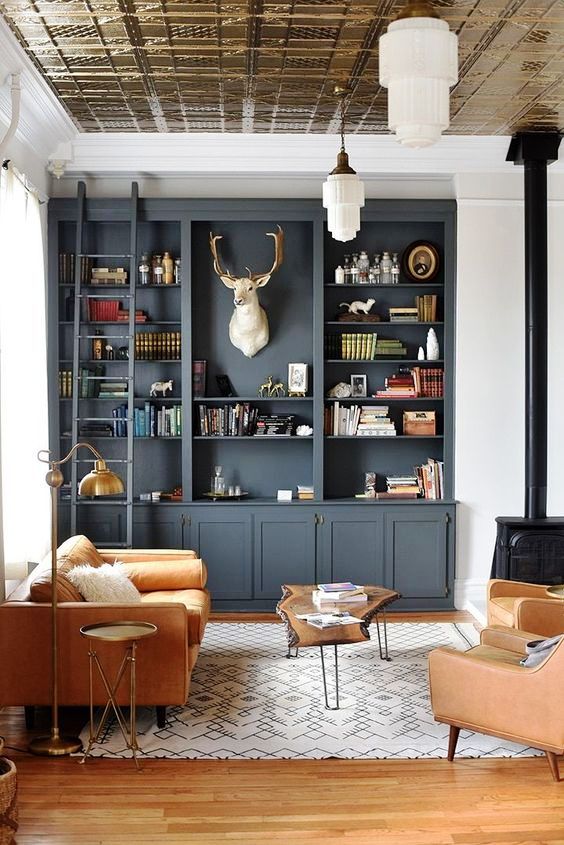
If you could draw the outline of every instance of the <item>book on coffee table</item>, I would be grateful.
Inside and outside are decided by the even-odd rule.
[[[296,618],[305,621],[309,624],[319,628],[325,628],[355,624],[360,624],[362,620],[345,611],[346,612],[326,613],[319,613],[296,615]]]
[[[356,591],[353,593],[326,593],[320,590],[314,590],[312,593],[312,599],[316,604],[339,603],[362,603],[367,602],[368,598],[367,594],[363,590]]]

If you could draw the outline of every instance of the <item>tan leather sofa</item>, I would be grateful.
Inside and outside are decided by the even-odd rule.
[[[531,669],[520,665],[527,642],[539,638],[536,634],[499,626],[481,631],[481,644],[465,652],[444,648],[434,649],[429,656],[429,667],[432,710],[437,721],[450,725],[448,760],[453,759],[460,728],[492,735],[543,750],[547,757],[554,779],[559,780],[558,759],[564,752],[564,720],[562,716],[562,701],[564,694],[564,640],[560,642],[544,662]]]
[[[502,625],[532,632],[545,637],[551,637],[564,632],[564,600],[548,596],[546,586],[499,579],[493,579],[488,582],[487,597],[488,626]]]
[[[79,633],[82,626],[97,622],[123,620],[142,620],[155,624],[159,630],[156,635],[140,643],[137,654],[137,704],[157,707],[158,725],[164,725],[166,705],[184,705],[188,696],[191,675],[199,651],[210,609],[210,596],[205,587],[207,575],[206,568],[193,551],[178,550],[110,549],[98,551],[84,535],[68,538],[58,549],[58,558],[59,702],[62,706],[88,705],[89,695],[88,643]],[[0,705],[23,705],[26,709],[26,720],[31,727],[33,707],[51,704],[50,682],[51,627],[50,622],[51,576],[51,558],[49,554],[24,582],[0,606]],[[117,560],[124,562],[128,575],[141,591],[142,603],[115,604],[86,602],[64,574],[73,566],[86,563],[96,566],[106,562],[113,563]],[[101,644],[97,649],[101,660],[113,677],[123,657],[123,648],[114,644]],[[100,681],[96,677],[94,689],[95,704],[105,704],[107,697]],[[124,684],[118,697],[121,703],[127,704],[127,691]]]

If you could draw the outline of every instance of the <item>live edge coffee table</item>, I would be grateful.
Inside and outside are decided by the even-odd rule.
[[[339,709],[338,655],[336,646],[370,640],[369,626],[372,621],[376,620],[380,658],[389,662],[386,616],[386,606],[401,597],[398,592],[378,586],[369,585],[363,588],[368,595],[367,602],[336,603],[324,602],[322,610],[312,599],[312,592],[317,589],[317,585],[282,585],[283,595],[277,606],[277,612],[285,624],[288,642],[288,658],[298,656],[298,649],[308,647],[320,647],[320,653],[325,702],[325,708],[332,710]],[[341,612],[346,611],[362,620],[358,623],[320,629],[296,617],[306,614],[335,611]],[[334,646],[335,678],[335,706],[330,706],[328,696],[324,654],[324,646]],[[383,622],[383,647],[380,629],[380,614]]]

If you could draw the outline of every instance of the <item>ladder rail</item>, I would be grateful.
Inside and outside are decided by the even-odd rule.
[[[83,250],[83,237],[85,202],[85,183],[81,180],[78,184],[77,197],[76,238],[74,276],[74,297],[73,346],[73,378],[71,440],[73,444],[79,441],[79,424],[78,420],[80,383],[79,373],[80,365],[80,338],[82,299],[81,294],[81,273],[82,267],[81,257]],[[78,499],[77,495],[78,481],[78,465],[74,455],[71,462],[71,494],[70,521],[71,535],[75,535],[77,531],[77,513]]]

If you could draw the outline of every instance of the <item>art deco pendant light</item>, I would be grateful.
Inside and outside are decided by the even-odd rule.
[[[336,86],[335,91],[336,96],[340,97],[341,121],[340,129],[341,141],[341,148],[337,158],[337,165],[331,172],[323,186],[323,205],[327,210],[327,224],[333,238],[338,241],[345,242],[353,239],[360,228],[360,208],[364,206],[364,186],[356,173],[349,164],[348,156],[345,150],[345,124],[347,100],[350,95],[350,90]]]
[[[438,141],[442,132],[449,127],[449,88],[458,81],[458,39],[429,3],[418,0],[410,0],[397,19],[391,23],[379,43],[379,83],[388,89],[388,124],[399,142],[408,147],[426,147]]]

